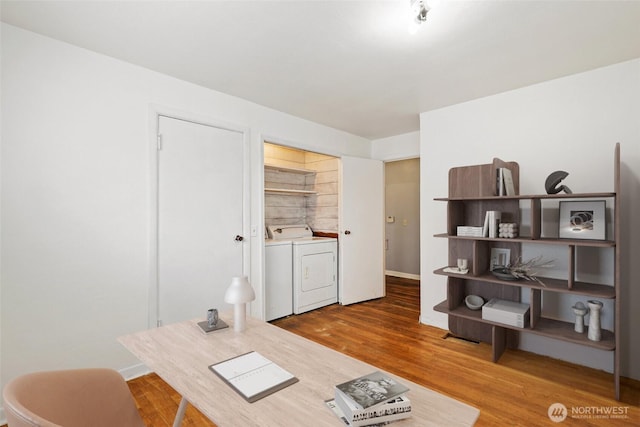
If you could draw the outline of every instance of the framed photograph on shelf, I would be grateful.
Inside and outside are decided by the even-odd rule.
[[[502,248],[491,248],[490,271],[492,271],[497,268],[501,268],[506,267],[510,264],[510,249]]]
[[[581,239],[606,240],[606,227],[605,218],[606,200],[594,200],[592,201],[561,201],[559,211],[559,237],[570,239]]]

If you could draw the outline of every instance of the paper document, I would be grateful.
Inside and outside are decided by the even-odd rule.
[[[260,354],[254,351],[227,360],[216,364],[210,365],[209,368],[237,391],[249,402],[253,402],[298,381],[298,379],[290,373]]]

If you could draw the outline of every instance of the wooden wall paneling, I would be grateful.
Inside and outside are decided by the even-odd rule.
[[[520,302],[521,300],[521,288],[517,286],[508,286],[498,285],[497,293],[496,297],[500,299],[513,301]]]
[[[491,325],[481,323],[455,316],[449,316],[449,324],[451,332],[458,336],[475,341],[491,343],[492,339]],[[472,280],[462,279],[456,279],[456,287],[461,293],[459,296],[459,305],[465,307],[464,298],[468,295],[480,295],[486,302],[489,295],[484,287],[488,284]],[[451,287],[451,281],[448,286]]]
[[[614,254],[614,285],[616,290],[615,313],[615,322],[614,320],[615,336],[614,369],[614,384],[616,400],[620,400],[620,390],[621,338],[621,286],[623,286],[621,279],[620,263],[621,259],[621,212],[621,200],[622,196],[620,187],[621,183],[620,170],[620,142],[615,145],[614,158],[614,191],[616,195],[614,203],[615,207],[614,220],[614,239],[616,243]]]
[[[465,206],[463,202],[457,201],[449,201],[447,204],[447,235],[457,236],[457,225],[463,225],[465,220]]]
[[[480,275],[488,271],[490,266],[490,252],[489,248],[491,243],[490,241],[482,240],[476,241],[474,257],[474,268],[472,274],[475,276]]]
[[[499,284],[482,282],[470,279],[457,279],[461,285],[455,287],[464,290],[460,300],[460,305],[464,306],[464,298],[468,295],[477,295],[483,298],[486,302],[493,298],[498,298],[519,301],[520,295],[520,291],[519,287],[505,286]],[[453,316],[449,316],[449,323],[450,329],[454,334],[465,338],[488,343],[492,343],[492,332],[491,325]],[[451,281],[448,286],[451,287]]]
[[[465,304],[464,300],[466,296],[465,291],[464,281],[461,279],[453,277],[449,277],[448,280],[447,293],[447,297],[448,309],[452,310],[460,306]]]
[[[453,240],[450,240],[449,244],[448,265],[449,266],[457,267],[457,258],[464,258],[471,262],[473,258],[474,254],[473,255],[474,249],[473,250],[474,243],[472,240],[457,239]],[[473,268],[470,265],[469,268]]]
[[[492,360],[494,363],[497,362],[504,352],[507,346],[506,343],[506,329],[501,327],[493,325],[492,328],[492,342],[493,340],[492,349]]]
[[[512,173],[516,194],[519,194],[519,166],[517,162],[505,162],[494,157],[493,163],[487,164],[451,168],[449,171],[449,198],[477,197],[496,196],[496,170],[500,167],[505,167],[510,169]]]
[[[536,289],[530,288],[530,326],[533,330],[537,326],[541,316],[542,305],[541,300],[542,293],[540,289]]]
[[[484,165],[477,165],[451,168],[449,171],[449,198],[490,196],[495,194],[491,187],[495,187],[495,179],[490,178],[491,163]]]
[[[530,231],[532,239],[536,240],[540,239],[541,235],[542,225],[542,204],[540,199],[530,199],[530,215],[531,229]],[[521,232],[520,223],[519,225],[520,230]]]
[[[449,331],[456,336],[470,340],[492,344],[492,325],[471,320],[455,316],[449,316]]]
[[[575,281],[576,273],[576,249],[575,245],[568,245],[568,266],[567,281],[568,289],[572,289]]]

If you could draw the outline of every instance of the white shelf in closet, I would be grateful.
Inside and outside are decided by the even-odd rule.
[[[317,192],[308,190],[300,190],[280,188],[266,188],[264,189],[265,193],[272,194],[299,195],[306,196],[313,195],[317,194]]]
[[[317,174],[315,170],[306,169],[302,168],[297,168],[281,166],[270,164],[265,164],[264,166],[265,170],[279,171],[283,172],[300,174],[305,175],[312,175]]]

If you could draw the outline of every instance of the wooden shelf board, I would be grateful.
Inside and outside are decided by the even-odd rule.
[[[318,193],[316,191],[304,190],[286,189],[280,188],[266,188],[264,189],[265,193],[276,194],[300,195],[314,195]]]
[[[466,240],[471,240],[490,241],[512,243],[524,243],[543,244],[567,246],[594,247],[615,247],[616,245],[615,241],[607,240],[565,239],[552,239],[548,238],[534,239],[530,237],[506,238],[496,238],[482,237],[464,236],[450,235],[446,233],[440,233],[433,236],[437,238],[442,238]]]
[[[315,170],[282,166],[279,166],[271,164],[264,164],[265,170],[270,170],[284,172],[300,174],[305,175],[310,175],[317,174]]]
[[[590,198],[588,199],[597,198],[611,198],[616,197],[616,192],[603,192],[601,193],[591,193],[555,194],[551,195],[547,194],[531,195],[501,196],[466,197],[440,198],[434,198],[435,201],[469,201],[500,200],[517,200],[540,199],[567,199]]]
[[[607,330],[602,330],[602,341],[592,341],[587,338],[587,333],[580,334],[575,332],[573,323],[565,322],[541,317],[538,321],[535,330],[529,327],[521,328],[497,322],[490,321],[482,319],[482,310],[471,310],[464,306],[459,306],[449,311],[447,301],[445,300],[434,307],[434,310],[440,312],[450,315],[501,327],[512,330],[535,334],[564,341],[576,343],[582,345],[607,351],[615,350],[615,334]]]
[[[491,283],[497,283],[503,285],[539,289],[545,291],[574,294],[589,296],[608,299],[612,299],[616,297],[614,286],[605,285],[582,282],[574,282],[572,289],[569,289],[567,280],[542,277],[539,278],[544,284],[544,286],[536,282],[524,280],[516,280],[512,281],[499,279],[489,272],[476,276],[468,274],[459,274],[444,272],[444,267],[434,271],[434,274],[463,278],[467,280],[472,280]]]
[[[540,318],[535,328],[531,332],[544,336],[561,339],[562,340],[603,350],[610,351],[615,350],[615,333],[602,329],[602,341],[592,341],[587,338],[587,334],[588,326],[585,326],[585,332],[581,334],[574,331],[574,323],[565,322],[547,318]]]

